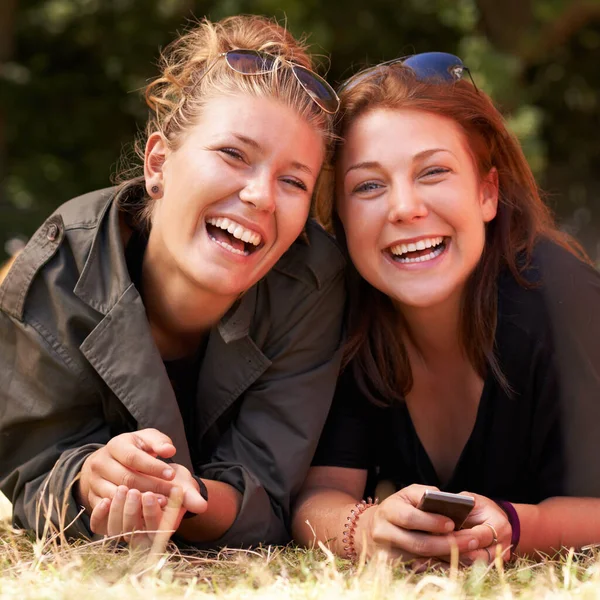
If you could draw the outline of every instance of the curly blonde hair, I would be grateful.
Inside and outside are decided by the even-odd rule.
[[[276,68],[264,74],[248,76],[234,71],[219,57],[225,52],[236,49],[255,50],[270,53],[285,62],[289,61],[311,70],[315,68],[304,41],[295,39],[289,31],[274,20],[259,16],[242,15],[227,18],[216,23],[204,19],[168,45],[161,54],[159,64],[160,76],[148,84],[145,90],[145,98],[150,111],[144,134],[139,136],[134,147],[136,158],[143,164],[146,139],[154,132],[160,132],[173,151],[177,149],[186,133],[197,121],[207,101],[219,95],[246,94],[253,96],[274,98],[293,109],[322,135],[327,158],[329,157],[333,138],[333,116],[320,109],[305,91],[289,68]],[[123,187],[144,182],[138,164],[122,172],[118,179]],[[137,220],[148,223],[152,210],[152,200],[146,196],[137,207]]]

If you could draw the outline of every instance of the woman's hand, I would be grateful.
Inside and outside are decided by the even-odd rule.
[[[182,505],[183,499],[183,490],[177,486],[173,487],[167,505],[163,510],[159,503],[156,494],[149,492],[142,493],[134,488],[129,490],[124,486],[119,485],[112,500],[106,498],[97,503],[91,514],[90,525],[93,532],[105,535],[116,540],[122,539],[134,548],[149,548],[160,537],[161,547],[159,551],[163,551],[167,541],[177,529],[185,513],[185,509]]]
[[[174,486],[182,487],[184,497],[184,507],[192,512],[201,513],[206,510],[206,502],[200,494],[198,485],[187,469],[181,465],[164,463],[160,458],[170,458],[175,454],[176,450],[169,437],[154,429],[145,429],[140,431],[122,434],[111,439],[107,444],[90,455],[83,464],[78,489],[79,500],[88,510],[92,510],[104,498],[112,499],[115,495],[118,485],[141,492],[151,492],[156,495],[159,504],[163,507]]]
[[[407,561],[416,559],[449,556],[455,546],[461,554],[477,549],[481,542],[476,531],[470,530],[454,531],[454,522],[445,516],[425,512],[416,508],[426,489],[438,489],[433,487],[414,484],[403,489],[389,497],[379,505],[369,509],[360,516],[354,538],[358,549],[366,542],[367,554],[371,555],[378,551],[383,551],[391,558]]]
[[[508,560],[511,550],[510,546],[512,534],[512,527],[504,510],[492,500],[484,496],[467,492],[462,493],[475,498],[475,505],[464,524],[462,531],[468,531],[478,539],[477,549],[460,554],[461,562],[470,563],[476,560],[482,560],[489,564],[495,560],[497,551],[501,553],[502,560]]]

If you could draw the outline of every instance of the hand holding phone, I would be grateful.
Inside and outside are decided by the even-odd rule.
[[[443,515],[451,519],[455,524],[455,530],[460,529],[473,508],[475,503],[474,497],[451,493],[432,490],[425,490],[417,508],[426,512],[434,513]]]

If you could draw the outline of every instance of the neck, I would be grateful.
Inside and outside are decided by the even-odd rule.
[[[142,266],[142,283],[144,302],[153,337],[161,355],[165,359],[179,358],[195,351],[206,332],[215,325],[233,304],[237,297],[221,296],[195,285],[172,261],[169,254],[163,250],[155,237],[151,233],[149,239]]]
[[[417,356],[427,367],[446,366],[456,364],[457,360],[464,361],[466,357],[461,342],[461,294],[456,294],[438,306],[425,308],[401,306],[397,308],[402,316],[402,333],[411,361]]]

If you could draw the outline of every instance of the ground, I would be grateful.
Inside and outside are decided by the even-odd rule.
[[[234,599],[253,598],[284,600],[331,598],[338,600],[386,600],[394,598],[427,600],[483,598],[522,599],[559,599],[563,598],[600,599],[600,555],[594,549],[531,561],[521,560],[514,565],[489,568],[479,563],[467,569],[453,568],[446,572],[431,571],[416,575],[403,566],[392,567],[377,561],[357,565],[335,558],[324,549],[308,551],[293,547],[259,549],[255,551],[226,550],[218,554],[182,554],[174,546],[158,556],[111,547],[107,542],[67,545],[50,535],[45,542],[11,528],[8,519],[10,504],[0,497],[0,599],[33,599],[138,600],[182,598],[189,600],[212,598]]]

